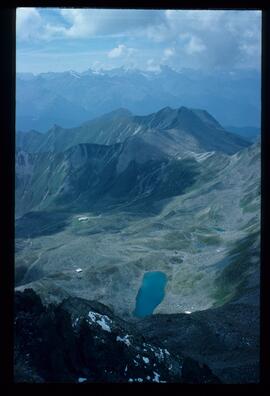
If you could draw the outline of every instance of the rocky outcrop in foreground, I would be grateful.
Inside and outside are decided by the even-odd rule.
[[[260,379],[260,345],[259,341],[260,329],[260,313],[258,305],[253,305],[239,302],[237,303],[229,303],[217,308],[194,312],[188,315],[184,314],[176,314],[164,315],[158,314],[147,317],[137,322],[136,325],[139,331],[143,333],[147,341],[151,343],[157,340],[169,350],[173,350],[175,355],[188,356],[209,366],[213,373],[224,383],[258,383]],[[255,297],[251,296],[255,302]]]
[[[152,342],[148,341],[133,323],[128,323],[116,317],[110,309],[100,303],[92,302],[77,298],[68,298],[61,304],[44,306],[39,296],[32,289],[27,289],[22,292],[16,292],[15,297],[15,374],[15,382],[32,382],[111,383],[220,383],[219,379],[212,373],[208,366],[186,356],[182,356],[179,352],[175,355],[172,348],[167,348],[157,340]]]

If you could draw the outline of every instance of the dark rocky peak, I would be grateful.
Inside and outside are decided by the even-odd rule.
[[[191,109],[193,113],[194,114],[201,119],[201,121],[207,124],[211,127],[219,128],[224,129],[220,123],[207,111],[203,109]]]
[[[114,311],[112,309],[105,305],[99,302],[86,300],[82,298],[76,297],[68,297],[61,303],[61,307],[70,313],[71,317],[76,318],[79,316],[85,317],[88,314],[89,310],[93,310],[98,313],[107,315],[112,316],[114,315]]]
[[[166,129],[174,129],[172,128],[184,129],[191,132],[193,128],[219,128],[223,129],[216,119],[210,115],[207,111],[198,109],[190,109],[184,106],[177,109],[173,109],[168,106],[155,113],[153,113],[147,116],[135,116],[134,119],[135,122],[146,124],[149,128]]]
[[[134,121],[137,123],[145,125],[149,127],[149,128],[166,129],[169,127],[173,120],[175,116],[175,110],[174,110],[168,106],[164,108],[163,108],[157,112],[150,114],[146,116],[137,116],[133,117]]]
[[[110,309],[96,302],[86,302],[81,299],[70,298],[59,305],[50,305],[45,307],[36,293],[30,289],[25,289],[24,292],[16,292],[15,300],[15,382],[47,382],[88,383],[170,383],[174,382],[183,383],[219,383],[218,378],[214,376],[208,367],[200,364],[192,359],[176,356],[164,346],[146,342],[143,335],[139,334],[133,324],[127,324],[115,316]]]
[[[205,127],[204,122],[193,110],[183,106],[181,107],[175,111],[175,115],[174,120],[171,126],[171,128],[178,128],[183,129],[188,131],[192,131],[194,128],[200,128],[204,125]]]

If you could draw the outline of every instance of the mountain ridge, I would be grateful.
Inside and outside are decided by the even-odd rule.
[[[82,124],[79,127],[66,129],[56,125],[45,134],[39,134],[36,140],[32,150],[45,151],[61,151],[79,143],[93,143],[110,145],[111,144],[122,142],[128,138],[136,136],[146,137],[146,142],[154,144],[157,136],[158,135],[162,141],[161,146],[169,145],[174,152],[177,144],[180,151],[191,149],[195,143],[196,148],[195,151],[209,151],[214,150],[227,152],[231,154],[241,148],[249,145],[250,143],[230,132],[227,132],[206,110],[190,109],[182,106],[178,109],[173,109],[166,107],[155,113],[152,113],[146,116],[137,116],[132,114],[129,110],[123,109],[119,109]],[[28,135],[24,133],[17,133],[18,137],[17,142],[18,147],[24,149],[24,145]],[[185,141],[190,147],[181,147]],[[187,141],[193,138],[193,143]]]
[[[168,105],[174,107],[184,105],[195,108],[201,108],[206,106],[208,111],[221,121],[222,125],[233,125],[237,127],[248,125],[259,126],[260,122],[259,104],[260,100],[260,84],[258,71],[238,71],[233,75],[228,73],[208,74],[202,71],[188,70],[176,71],[164,66],[159,73],[146,71],[132,70],[126,71],[122,69],[84,72],[43,73],[36,76],[22,76],[18,72],[17,77],[17,110],[16,121],[17,129],[25,130],[36,129],[42,132],[46,131],[55,123],[61,124],[65,127],[73,127],[87,120],[91,119],[120,107],[127,107],[135,114],[146,115]],[[103,98],[106,90],[106,100]]]

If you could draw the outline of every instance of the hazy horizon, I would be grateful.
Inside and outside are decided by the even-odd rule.
[[[144,73],[151,73],[160,74],[163,68],[168,68],[175,72],[179,73],[188,72],[194,73],[213,74],[210,70],[202,70],[199,68],[189,68],[185,67],[178,69],[174,67],[170,66],[166,64],[161,64],[157,70],[145,70],[142,68],[134,67],[130,67],[125,65],[121,65],[116,67],[89,67],[80,71],[72,69],[64,69],[60,71],[49,70],[45,71],[36,72],[22,71],[17,70],[15,74],[25,74],[25,75],[29,74],[36,76],[41,74],[52,73],[63,73],[74,72],[80,74],[86,73],[90,71],[95,72],[106,72],[116,70],[132,71],[136,71]],[[215,73],[225,74],[234,76],[237,73],[241,73],[245,72],[250,73],[256,73],[260,74],[260,70],[254,68],[244,69],[236,68],[232,70],[215,70]]]

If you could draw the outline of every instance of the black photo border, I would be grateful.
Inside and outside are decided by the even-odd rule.
[[[261,84],[262,88],[261,127],[261,256],[261,300],[260,375],[260,384],[254,384],[224,385],[225,392],[236,386],[238,391],[252,390],[256,392],[270,384],[270,268],[269,251],[270,247],[269,212],[270,195],[269,191],[270,177],[270,122],[269,118],[270,108],[270,64],[269,60],[270,34],[270,11],[263,1],[217,1],[212,0],[190,1],[184,0],[174,1],[132,0],[134,1],[108,0],[93,1],[85,0],[68,0],[64,1],[48,0],[27,1],[19,0],[1,1],[0,18],[0,40],[1,44],[0,73],[0,93],[1,97],[0,122],[0,141],[1,205],[0,274],[0,377],[1,385],[7,385],[15,390],[20,391],[22,385],[27,391],[40,392],[43,385],[45,391],[67,384],[14,384],[13,379],[13,311],[14,285],[14,212],[15,195],[14,191],[15,181],[15,114],[16,28],[16,7],[54,7],[107,8],[168,9],[235,9],[246,10],[251,9],[262,10],[262,65]],[[163,393],[186,390],[191,391],[198,390],[198,385],[166,384],[138,384],[104,384],[112,387],[106,391],[138,392],[142,390]],[[98,384],[86,384],[82,387],[74,388],[72,384],[68,383],[69,390],[77,392],[81,389],[88,390],[89,395],[98,391]],[[222,390],[215,388],[223,385],[203,385],[205,391],[216,392]]]

